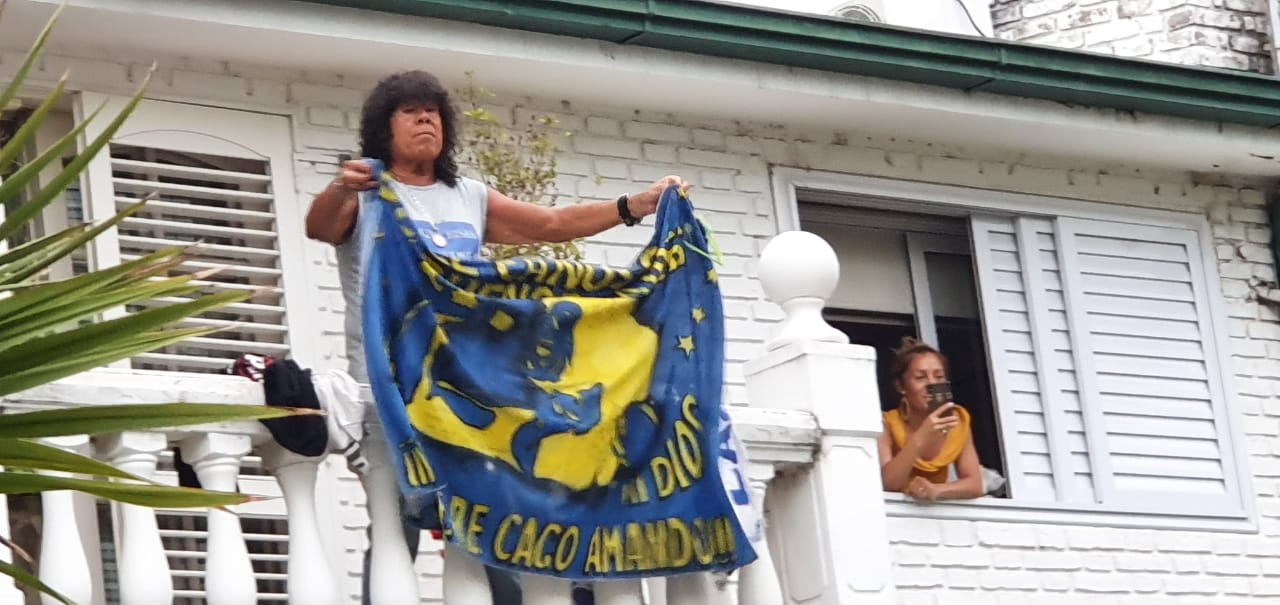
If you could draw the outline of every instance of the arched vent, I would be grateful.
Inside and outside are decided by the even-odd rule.
[[[878,23],[884,22],[882,17],[872,8],[864,4],[852,4],[840,8],[835,11],[834,15],[841,18],[857,21],[862,21]]]

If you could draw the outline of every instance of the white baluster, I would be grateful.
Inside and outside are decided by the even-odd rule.
[[[600,581],[594,583],[593,588],[596,605],[644,605],[642,583],[638,580],[619,580],[615,581]]]
[[[652,578],[647,578],[644,582],[644,591],[647,605],[667,605],[667,582],[665,577],[656,577]]]
[[[365,438],[364,453],[369,465],[361,477],[369,508],[369,602],[375,605],[418,605],[418,576],[413,567],[413,560],[409,556],[409,547],[404,540],[404,526],[400,516],[400,488],[388,457],[389,449],[380,433],[372,433]],[[444,575],[445,603],[449,602],[449,573]]]
[[[275,476],[281,488],[288,513],[289,540],[288,547],[289,556],[287,577],[288,601],[291,605],[336,605],[341,598],[336,574],[332,573],[328,554],[322,542],[316,508],[316,474],[323,457],[305,457],[292,452],[272,441],[259,449],[265,468]]]
[[[739,605],[783,605],[784,600],[778,574],[772,558],[767,539],[762,539],[756,549],[757,559],[739,571],[738,598]],[[767,525],[767,516],[764,510],[764,505],[768,484],[774,472],[772,465],[758,464],[750,464],[747,468],[748,478],[753,504],[761,513],[763,522]]]
[[[766,353],[743,366],[751,405],[792,409],[812,413],[821,432],[820,450],[812,464],[777,476],[770,487],[771,520],[787,598],[794,602],[817,602],[835,604],[888,604],[896,601],[876,441],[883,429],[875,370],[875,349],[848,344],[847,336],[825,323],[820,312],[838,283],[839,263],[834,251],[825,241],[811,233],[793,231],[777,235],[762,251],[758,271],[766,296],[782,306],[786,317],[776,337],[766,344]]]
[[[492,602],[492,596],[483,563],[471,555],[462,548],[446,542],[442,570],[444,603],[448,605],[488,604]],[[522,575],[521,582],[524,604],[531,603],[529,589],[524,580],[531,576]]]
[[[39,579],[74,602],[87,603],[92,601],[94,589],[85,547],[82,542],[75,505],[74,492],[69,491],[42,492],[42,519]],[[85,455],[89,454],[89,441],[87,436],[72,436],[45,439],[44,444]],[[46,605],[58,605],[58,601],[47,595],[41,595],[41,604]],[[48,473],[59,476],[71,476],[64,473]]]
[[[733,601],[733,594],[717,580],[716,575],[711,573],[691,573],[667,577],[667,604],[672,605],[731,605]]]
[[[174,590],[168,561],[159,532],[155,513],[152,508],[120,503],[118,507],[118,525],[115,531],[119,590],[121,602],[142,605],[166,605],[172,603]],[[100,454],[120,469],[148,480],[154,475],[160,454],[167,446],[167,437],[160,433],[127,432],[107,436],[99,446]]]
[[[566,605],[571,604],[572,584],[569,580],[534,574],[520,574],[520,581],[522,592],[522,605]],[[480,602],[487,603],[491,601],[460,601],[460,603]],[[452,605],[453,601],[448,602]]]
[[[254,605],[257,601],[257,586],[239,518],[235,512],[210,509],[208,513],[208,531],[205,576],[206,598],[209,605]],[[246,436],[214,433],[187,438],[182,444],[182,456],[194,469],[203,488],[216,491],[235,492],[242,459],[250,450],[250,439]]]

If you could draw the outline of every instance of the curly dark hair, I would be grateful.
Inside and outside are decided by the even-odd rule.
[[[438,107],[444,132],[444,139],[439,157],[434,162],[435,177],[450,187],[456,186],[458,179],[458,169],[455,152],[458,135],[457,128],[457,113],[450,99],[449,93],[435,76],[425,71],[413,70],[390,75],[381,80],[369,94],[363,106],[360,127],[361,156],[379,159],[387,166],[391,167],[391,139],[390,120],[396,109],[407,103],[431,103]]]

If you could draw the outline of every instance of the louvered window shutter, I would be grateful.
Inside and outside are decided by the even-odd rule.
[[[293,210],[290,131],[287,118],[236,111],[145,100],[88,170],[89,213],[99,221],[153,192],[157,197],[93,245],[94,266],[101,267],[132,260],[165,247],[192,246],[190,260],[173,273],[186,274],[212,269],[220,270],[196,281],[204,294],[233,290],[253,292],[249,299],[186,321],[188,327],[217,327],[220,331],[132,358],[130,366],[137,369],[201,372],[220,371],[242,353],[282,355],[308,348],[298,346],[297,338],[308,336],[289,333],[290,317],[303,315],[297,304],[306,298],[300,292],[291,303],[285,287],[304,285],[306,267],[302,257],[300,213]],[[122,101],[104,96],[109,115]],[[153,302],[160,306],[188,300],[174,297]]]
[[[1244,509],[1231,444],[1222,371],[1203,251],[1197,230],[1067,218],[975,216],[971,225],[989,351],[1013,498],[1068,503],[1091,503],[1132,512],[1191,514],[1238,514]]]
[[[1086,417],[1090,453],[1100,476],[1095,483],[1101,502],[1130,510],[1198,514],[1241,513],[1243,505],[1232,448],[1218,342],[1220,336],[1213,320],[1205,256],[1196,230],[1062,218],[1057,223],[1070,326]]]
[[[1067,323],[1053,223],[1042,219],[975,216],[972,221],[975,261],[997,399],[1012,496],[1017,499],[1065,502],[1093,502],[1093,484]]]

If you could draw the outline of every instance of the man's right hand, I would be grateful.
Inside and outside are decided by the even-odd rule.
[[[335,245],[344,244],[354,228],[358,211],[358,193],[376,187],[371,167],[362,160],[348,160],[341,164],[338,174],[323,191],[316,195],[305,217],[306,237]]]
[[[364,160],[354,159],[343,162],[338,175],[334,182],[349,191],[358,192],[368,190],[375,187],[379,184],[373,180],[373,169]]]

